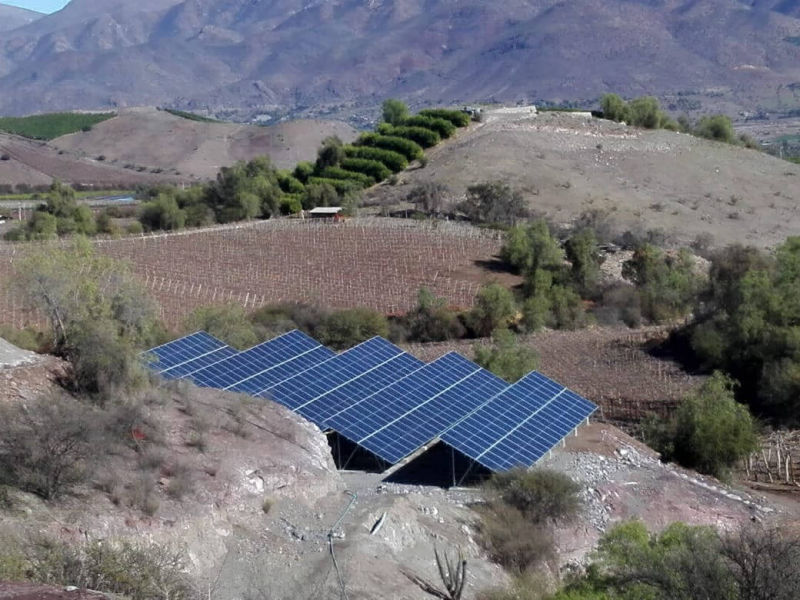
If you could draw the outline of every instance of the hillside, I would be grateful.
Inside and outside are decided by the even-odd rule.
[[[73,0],[64,10],[12,31],[0,44],[0,84],[6,91],[0,101],[0,113],[19,114],[44,110],[172,104],[181,107],[233,112],[243,118],[266,112],[318,114],[322,111],[355,111],[372,116],[375,105],[386,96],[401,96],[414,104],[486,101],[590,101],[610,89],[626,95],[658,94],[678,111],[711,109],[787,111],[798,107],[797,87],[800,80],[800,20],[795,3],[776,0],[749,2],[734,0],[685,1],[515,0],[510,2],[391,0],[368,2],[361,0],[252,2],[248,0],[149,0],[145,2],[103,2],[101,10],[93,0]]]
[[[0,3],[0,32],[10,31],[31,23],[44,16],[40,13],[13,6],[6,5]]]
[[[402,186],[382,185],[368,193],[371,203],[393,205],[403,200],[416,183],[436,181],[448,185],[453,202],[464,196],[467,186],[498,178],[521,190],[533,211],[560,223],[569,223],[586,210],[600,210],[617,232],[664,229],[675,242],[690,243],[700,234],[711,234],[714,244],[745,243],[770,248],[798,231],[800,220],[795,209],[800,199],[800,166],[755,151],[672,132],[643,130],[574,113],[542,113],[536,117],[526,110],[499,109],[488,113],[483,122],[429,152],[430,162],[426,168],[407,171],[401,176]]]
[[[229,123],[214,123],[190,120],[150,108],[137,108],[122,110],[117,118],[101,123],[88,132],[80,132],[59,138],[52,143],[55,148],[80,156],[93,157],[104,155],[109,163],[143,165],[180,173],[182,177],[210,179],[215,177],[220,167],[265,154],[280,168],[291,168],[299,161],[313,159],[322,140],[329,135],[337,135],[348,142],[356,137],[356,130],[342,122],[313,120],[301,120],[282,123],[269,127],[248,126]]]
[[[186,183],[214,178],[221,167],[266,154],[280,167],[294,166],[298,161],[313,159],[322,140],[328,135],[338,135],[345,140],[353,139],[357,132],[343,122],[308,120],[282,123],[271,127],[247,126],[229,123],[213,123],[190,120],[151,108],[124,109],[116,117],[95,125],[92,129],[60,137],[46,143],[0,133],[0,154],[10,159],[0,161],[0,183],[15,185],[47,185],[55,178],[68,183],[118,187],[165,182]]]

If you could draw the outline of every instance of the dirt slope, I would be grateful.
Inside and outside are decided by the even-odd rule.
[[[535,117],[526,110],[502,109],[490,112],[484,122],[431,151],[429,166],[402,174],[403,185],[377,187],[370,196],[373,201],[390,203],[403,199],[416,182],[437,181],[450,185],[453,200],[463,196],[468,185],[499,178],[524,192],[532,210],[560,223],[568,223],[588,208],[606,210],[619,231],[663,228],[680,242],[691,242],[697,235],[710,233],[718,244],[739,242],[772,247],[800,229],[800,166],[754,151],[666,131],[648,131],[585,116],[581,113],[543,113]]]
[[[161,169],[178,177],[207,179],[214,178],[220,167],[229,165],[238,160],[247,160],[259,155],[269,155],[275,164],[282,168],[291,168],[299,161],[313,159],[322,139],[330,135],[337,135],[348,142],[356,137],[356,131],[344,122],[312,120],[292,121],[269,127],[193,121],[151,108],[135,108],[120,111],[119,116],[99,124],[87,132],[80,132],[53,140],[52,146],[75,155],[94,158],[103,155],[108,163],[121,166],[129,164]]]

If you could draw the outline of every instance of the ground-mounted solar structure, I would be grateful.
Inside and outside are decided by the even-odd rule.
[[[341,468],[372,468],[394,476],[441,455],[450,457],[446,470],[448,483],[456,484],[472,476],[534,465],[593,415],[596,405],[535,371],[511,385],[455,352],[426,364],[384,339],[376,337],[338,354],[296,329],[244,351],[237,351],[205,332],[198,332],[143,353],[149,369],[167,379],[187,379],[200,386],[243,393],[280,403],[328,432],[336,461]]]

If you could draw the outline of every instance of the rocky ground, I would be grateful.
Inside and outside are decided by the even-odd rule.
[[[507,576],[489,560],[479,543],[477,513],[471,508],[482,501],[480,489],[384,483],[380,474],[336,471],[324,434],[303,419],[272,403],[255,404],[242,397],[222,392],[173,385],[157,390],[147,401],[149,416],[161,424],[163,440],[136,453],[131,447],[104,455],[97,468],[95,484],[64,500],[49,504],[29,495],[13,493],[11,510],[0,510],[0,537],[42,531],[66,540],[125,539],[155,542],[186,551],[191,572],[205,596],[223,600],[237,598],[333,598],[343,584],[351,600],[383,598],[421,600],[427,597],[405,574],[413,574],[436,582],[435,549],[462,549],[470,565],[466,599],[474,598],[478,590],[503,583]],[[584,509],[578,520],[557,530],[558,567],[583,562],[601,534],[618,521],[639,517],[655,530],[677,520],[729,529],[754,519],[769,520],[791,516],[791,508],[660,462],[654,452],[608,424],[591,424],[554,451],[541,465],[566,473],[581,484]],[[3,389],[13,385],[18,391],[5,399],[16,402],[37,393],[31,364],[2,369]],[[150,502],[141,503],[142,482],[151,481]],[[182,474],[186,488],[176,494],[176,481]],[[204,431],[202,445],[191,437],[198,431]]]

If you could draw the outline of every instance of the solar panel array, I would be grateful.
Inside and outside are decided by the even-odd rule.
[[[167,378],[187,378],[202,386],[245,393],[279,402],[324,429],[331,429],[387,463],[395,465],[437,439],[492,471],[503,471],[518,465],[533,465],[597,409],[595,405],[535,371],[511,385],[455,352],[426,364],[382,338],[373,338],[338,355],[297,329],[240,353],[203,331],[147,351],[149,368]]]

